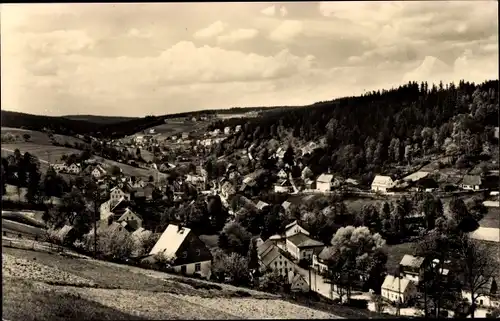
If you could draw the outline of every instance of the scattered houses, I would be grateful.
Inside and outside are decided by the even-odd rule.
[[[391,177],[390,176],[376,175],[371,185],[371,190],[375,192],[378,192],[387,193],[388,189],[390,189],[394,187],[395,183]]]
[[[151,251],[149,255],[162,255],[166,258],[172,260],[172,268],[177,272],[188,275],[198,274],[202,277],[209,279],[211,274],[212,255],[204,243],[188,228],[179,225],[169,224]]]

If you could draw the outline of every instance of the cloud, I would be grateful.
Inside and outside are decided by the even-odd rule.
[[[276,8],[275,5],[273,5],[271,6],[266,8],[262,10],[261,9],[261,13],[267,16],[274,16],[276,12]]]
[[[269,38],[274,41],[281,42],[290,42],[296,37],[303,32],[303,22],[296,20],[285,20],[275,29],[270,33]]]
[[[239,41],[252,39],[256,37],[258,35],[259,31],[256,29],[237,29],[225,35],[221,35],[217,37],[218,42],[221,43],[234,43]]]
[[[220,21],[217,21],[205,28],[197,31],[194,35],[195,38],[211,38],[216,36],[220,34],[226,29],[227,26],[228,25]]]
[[[281,6],[280,11],[281,18],[282,17],[284,17],[288,15],[288,11],[285,6]]]

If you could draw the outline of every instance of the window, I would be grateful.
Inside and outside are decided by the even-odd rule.
[[[275,267],[277,267],[277,262],[275,260]]]
[[[285,266],[287,266],[287,261],[284,262]]]
[[[197,272],[201,271],[201,263],[196,263],[195,266],[195,272]]]
[[[483,300],[481,300],[483,299],[479,300],[480,305],[483,305]]]

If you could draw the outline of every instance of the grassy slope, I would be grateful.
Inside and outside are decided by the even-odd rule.
[[[32,273],[23,277],[34,282],[32,285],[20,286],[4,279],[4,289],[16,287],[20,290],[9,289],[6,296],[4,291],[4,302],[17,303],[16,309],[12,308],[9,315],[16,319],[22,317],[22,311],[30,311],[32,301],[38,301],[37,312],[38,318],[45,319],[44,315],[54,315],[54,302],[37,297],[46,296],[47,292],[41,292],[33,288],[42,286],[52,291],[54,297],[58,294],[63,306],[74,297],[80,298],[80,302],[74,302],[70,304],[80,306],[90,300],[135,316],[159,319],[195,318],[200,319],[227,318],[278,317],[335,317],[319,311],[284,301],[273,295],[256,291],[175,276],[163,273],[88,259],[70,258],[54,254],[3,247],[3,254],[35,264],[41,265],[45,268],[36,267],[30,272],[25,263],[20,262],[19,268],[10,267],[10,277],[22,277],[19,273]],[[43,280],[54,273],[40,271],[50,267],[59,270],[58,275],[68,273],[90,281],[96,285],[72,285],[70,279],[56,283]],[[24,292],[34,293],[37,298],[25,303],[22,299]],[[100,307],[92,303],[91,308],[96,310]],[[241,294],[242,291],[247,292],[244,299]],[[7,271],[3,265],[3,272]],[[68,297],[68,293],[75,296]]]
[[[50,139],[46,133],[38,131],[6,127],[1,127],[1,135],[9,133],[13,135],[18,135],[22,139],[18,143],[24,143],[24,139],[22,137],[25,133],[30,135],[29,143],[40,145],[46,145],[53,146]],[[78,138],[71,136],[54,134],[54,139],[61,144],[68,143],[73,145],[75,143],[86,144],[84,141]]]

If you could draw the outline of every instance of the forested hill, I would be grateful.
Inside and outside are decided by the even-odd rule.
[[[61,117],[64,118],[74,120],[84,121],[91,122],[97,124],[112,124],[133,120],[139,118],[137,117],[129,117],[111,116],[107,116],[87,115],[67,115]]]
[[[462,81],[458,84],[434,85],[413,82],[395,89],[373,92],[357,97],[350,97],[317,103],[311,106],[294,108],[283,110],[276,109],[257,119],[230,119],[216,123],[211,129],[242,124],[243,130],[228,140],[217,150],[217,154],[230,154],[233,150],[246,147],[253,143],[261,146],[272,138],[285,139],[283,133],[287,131],[303,142],[316,141],[323,136],[328,141],[325,148],[310,156],[314,159],[309,162],[316,172],[321,172],[333,166],[332,170],[348,175],[353,175],[380,170],[389,163],[402,161],[407,152],[415,155],[445,152],[471,156],[480,154],[484,144],[493,141],[493,127],[498,125],[498,79],[478,85]]]

